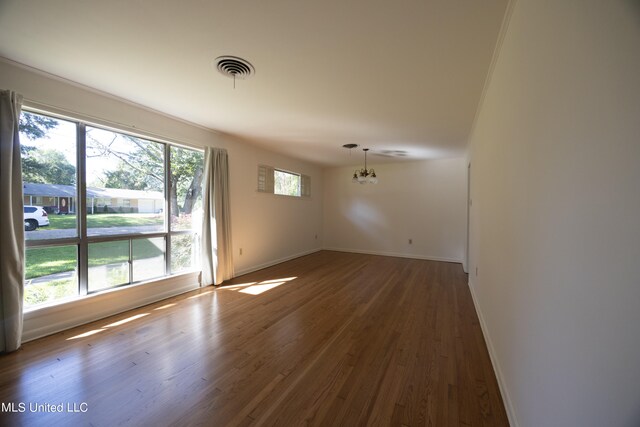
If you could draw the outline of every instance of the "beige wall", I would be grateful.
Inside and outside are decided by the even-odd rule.
[[[557,1],[517,0],[471,141],[472,194],[470,282],[514,425],[530,427],[547,426],[640,426],[640,215],[640,4],[636,1]]]
[[[326,169],[324,177],[324,247],[331,249],[459,262],[463,260],[466,235],[466,161],[460,158],[409,162],[376,165],[374,157],[369,166],[375,168],[379,184],[353,184],[351,180],[355,167]]]
[[[236,274],[251,271],[274,263],[319,250],[322,244],[322,217],[323,185],[322,168],[252,146],[248,144],[234,141],[228,148],[230,164],[232,234]],[[265,164],[290,171],[311,176],[311,198],[282,196],[257,192],[257,164]],[[243,254],[239,255],[242,247]]]
[[[232,228],[235,270],[238,274],[321,249],[322,218],[322,169],[311,164],[263,150],[245,142],[158,113],[145,108],[0,59],[0,88],[18,91],[25,97],[27,104],[63,114],[128,131],[172,141],[199,148],[210,146],[226,148],[229,154],[230,172]],[[47,308],[25,316],[25,334],[28,339],[57,329],[88,321],[97,313],[103,317],[105,313],[122,311],[153,300],[155,296],[167,298],[173,289],[177,292],[198,286],[192,274],[180,279],[166,280],[166,291],[157,286],[146,287],[147,291],[137,289],[134,297],[127,297],[129,290],[119,290],[108,297],[93,299],[103,305],[100,310],[92,310],[84,306],[92,303],[88,300],[51,309],[52,316],[47,317]],[[257,193],[257,167],[258,163],[267,164],[308,175],[312,178],[312,197],[307,199],[291,198]],[[243,248],[243,256],[239,255],[239,248]]]

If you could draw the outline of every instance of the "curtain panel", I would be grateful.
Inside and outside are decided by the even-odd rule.
[[[24,228],[21,163],[21,154],[19,136],[19,123],[22,100],[22,96],[12,91],[2,90],[0,96],[0,254],[0,353],[16,351],[20,347],[23,324],[24,262]]]
[[[218,285],[234,276],[232,254],[229,194],[229,178],[228,155],[226,150],[217,148],[206,148],[205,155],[203,201],[202,272],[202,282],[204,286],[212,284]]]

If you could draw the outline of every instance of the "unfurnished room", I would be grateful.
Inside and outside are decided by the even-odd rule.
[[[391,426],[636,427],[640,425],[640,165],[640,3],[636,0],[526,0],[290,1],[74,1],[0,0],[0,426]]]

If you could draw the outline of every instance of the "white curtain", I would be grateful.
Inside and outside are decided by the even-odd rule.
[[[0,95],[0,250],[0,352],[11,352],[20,348],[23,323],[24,261],[24,230],[21,161],[19,134],[19,122],[22,100],[22,96],[11,91],[1,90]]]
[[[220,284],[224,281],[232,278],[234,273],[232,256],[229,193],[229,172],[227,150],[215,148],[207,148],[205,152],[203,203],[202,272],[203,285]]]

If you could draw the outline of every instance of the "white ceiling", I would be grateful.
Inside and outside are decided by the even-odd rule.
[[[353,142],[372,149],[372,161],[435,158],[461,155],[476,112],[508,0],[326,0],[316,1],[294,0],[215,0],[83,0],[0,0],[0,56],[97,89],[212,129],[237,135],[273,150],[326,166],[358,163],[362,156],[351,156],[341,145]],[[218,73],[212,61],[220,55],[237,55],[250,61],[257,71],[254,77],[236,83]],[[395,157],[382,156],[384,150],[406,152],[406,157]]]

